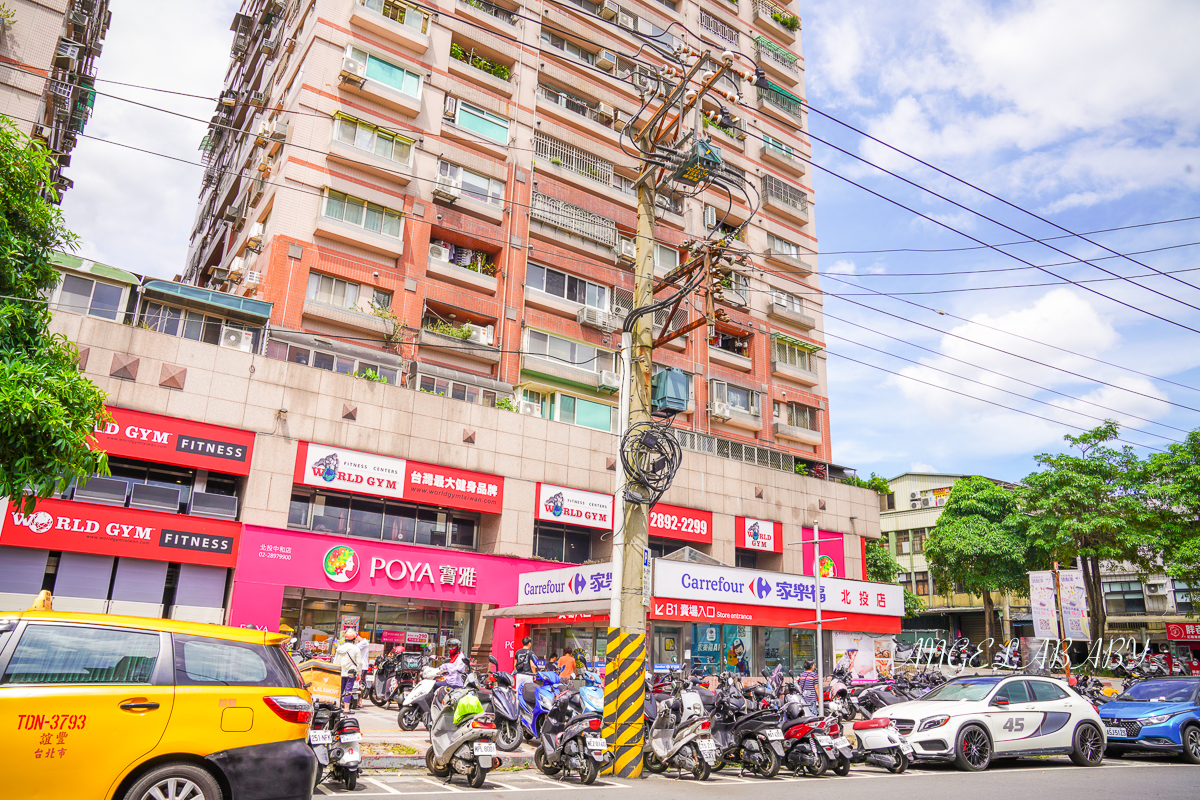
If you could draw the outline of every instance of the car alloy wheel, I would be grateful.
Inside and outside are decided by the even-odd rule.
[[[961,761],[972,770],[977,771],[985,769],[989,764],[991,756],[991,744],[985,732],[980,727],[972,726],[962,732],[959,745]]]
[[[1193,725],[1185,729],[1184,734],[1184,755],[1187,760],[1194,764],[1200,764],[1200,727]]]
[[[168,777],[158,782],[146,791],[143,797],[155,800],[205,800],[205,795],[199,787],[189,779],[176,777]]]
[[[1079,766],[1098,766],[1103,760],[1104,743],[1103,738],[1099,730],[1091,724],[1082,724],[1075,734],[1075,748],[1071,755],[1072,762]]]

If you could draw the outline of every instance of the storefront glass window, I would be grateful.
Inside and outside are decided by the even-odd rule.
[[[731,671],[745,676],[754,674],[753,651],[753,630],[752,626],[724,625],[723,671]]]
[[[816,661],[816,650],[815,631],[809,630],[793,630],[791,639],[793,671],[802,671],[806,661]]]
[[[385,511],[383,533],[383,540],[407,542],[415,542],[416,508],[388,504]]]
[[[326,495],[319,495],[314,498],[312,517],[312,530],[316,532],[335,533],[346,533],[350,504],[350,498],[344,496]]]
[[[309,524],[309,517],[310,499],[307,495],[298,493],[291,496],[288,521],[288,526],[294,526],[308,528]]]
[[[757,569],[757,553],[740,549],[735,552],[735,566],[739,568],[748,569]]]
[[[594,628],[568,628],[565,633],[565,649],[573,652],[582,649],[589,664],[596,660],[594,644]]]
[[[590,556],[590,531],[560,524],[542,522],[535,522],[535,554],[540,557],[555,561],[578,564],[588,560]]]
[[[355,498],[351,502],[348,533],[353,536],[377,539],[381,538],[383,519],[384,503]]]
[[[721,673],[720,663],[722,659],[722,625],[716,624],[693,624],[692,629],[692,673],[708,675]]]
[[[416,543],[426,545],[445,546],[446,542],[445,515],[440,514],[436,511],[424,509],[419,509],[417,513]]]
[[[773,671],[777,665],[781,665],[785,675],[793,670],[790,636],[791,630],[787,628],[766,628],[764,632],[765,636],[764,643],[764,667]]]
[[[664,664],[681,665],[681,640],[682,628],[655,624],[654,629],[652,656],[654,665]],[[656,667],[655,672],[660,671]]]
[[[342,533],[357,537],[470,550],[475,550],[478,522],[475,517],[433,508],[388,502],[361,496],[325,494],[311,495],[297,491],[291,497],[289,512],[289,526],[325,533]]]

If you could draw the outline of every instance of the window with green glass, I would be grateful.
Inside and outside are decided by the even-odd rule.
[[[388,237],[400,238],[403,230],[403,218],[399,213],[329,189],[325,205],[324,216],[342,221]]]
[[[459,101],[455,121],[460,127],[468,129],[486,138],[501,144],[508,144],[509,120],[464,102]]]
[[[559,421],[608,432],[612,430],[612,421],[613,407],[585,399],[563,394],[560,398]]]
[[[357,48],[352,47],[348,50],[350,59],[366,65],[365,76],[370,79],[415,98],[420,96],[421,76],[417,73],[391,63]]]

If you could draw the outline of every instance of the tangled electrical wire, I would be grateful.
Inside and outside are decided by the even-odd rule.
[[[626,503],[646,503],[652,508],[670,487],[681,463],[682,451],[669,422],[644,421],[630,426],[622,438],[620,446],[620,455],[626,476],[630,479],[625,486],[624,492]]]

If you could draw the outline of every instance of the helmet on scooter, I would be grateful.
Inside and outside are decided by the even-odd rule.
[[[483,708],[481,702],[477,696],[471,692],[467,692],[460,698],[455,707],[454,722],[456,726],[460,724],[463,719],[469,716],[483,713]]]

